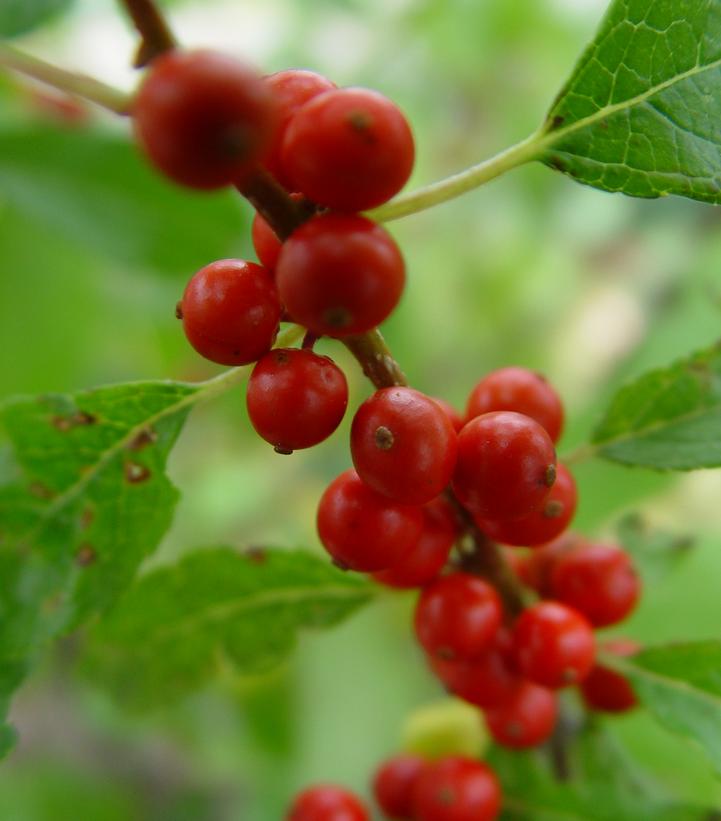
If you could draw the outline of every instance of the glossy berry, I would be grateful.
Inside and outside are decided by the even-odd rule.
[[[262,265],[272,271],[275,270],[282,245],[282,243],[273,230],[259,212],[255,213],[251,228],[251,237],[255,251]],[[296,202],[303,199],[301,194],[290,194],[290,198]]]
[[[404,186],[412,170],[414,159],[414,143],[412,133],[404,115],[395,104],[377,92],[360,88],[345,88],[318,95],[296,112],[285,132],[282,153],[282,166],[296,190],[301,191],[313,201],[339,211],[354,212],[375,207],[390,199]]]
[[[401,505],[382,496],[366,485],[353,470],[348,470],[335,479],[326,490],[320,500],[317,518],[318,531],[322,543],[337,564],[344,568],[365,572],[372,572],[386,569],[402,560],[418,541],[423,527],[423,513],[420,507]]]
[[[230,259],[215,262],[201,269],[189,281],[179,306],[179,311],[187,338],[196,351],[209,360],[224,365],[241,365],[256,361],[271,348],[278,330],[281,310],[275,286],[267,269],[253,263]]]
[[[266,76],[265,81],[273,95],[279,110],[279,125],[270,151],[263,163],[282,185],[293,190],[292,182],[284,168],[281,156],[283,140],[287,129],[296,112],[304,105],[319,94],[336,89],[336,85],[324,76],[310,70],[288,69]]]
[[[467,416],[468,420],[480,415],[495,411],[513,411],[531,417],[545,429],[553,442],[557,441],[562,430],[564,417],[563,405],[557,393],[544,377],[532,371],[518,367],[508,367],[491,372],[476,385],[470,394],[467,405]]]
[[[640,595],[641,583],[629,555],[615,545],[589,544],[582,549],[571,552],[560,560],[553,571],[551,582],[554,597],[583,613],[594,626],[601,627],[615,624],[629,615],[636,605]]]
[[[365,332],[380,324],[393,310],[401,296],[405,281],[405,266],[399,249],[388,233],[380,226],[362,217],[349,215],[329,214],[312,219],[297,229],[283,245],[276,269],[276,278],[282,302],[293,319],[318,335],[338,337]]]
[[[548,496],[540,509],[523,518],[498,522],[479,518],[477,523],[486,535],[496,541],[507,545],[524,546],[534,546],[546,543],[554,539],[564,532],[570,523],[576,510],[577,498],[576,485],[572,475],[565,466],[559,463],[556,468],[556,478]]]
[[[460,501],[476,516],[497,521],[524,517],[541,508],[553,485],[556,473],[556,459],[553,444],[545,430],[531,418],[514,412],[494,412],[477,417],[464,426],[458,438],[458,457],[453,479],[453,488]]]
[[[556,566],[562,557],[574,550],[587,544],[587,540],[579,534],[567,531],[555,539],[545,544],[536,547],[521,559],[516,568],[517,572],[523,583],[535,590],[543,598],[553,598],[551,579]]]
[[[465,420],[457,410],[447,401],[441,398],[435,397],[430,397],[444,410],[457,434],[458,434],[465,424]]]
[[[412,811],[412,797],[418,778],[427,766],[427,761],[419,756],[409,755],[398,755],[382,763],[375,773],[373,780],[373,792],[377,803],[386,817],[390,819],[410,819]]]
[[[449,483],[455,466],[457,447],[457,436],[447,415],[434,400],[409,387],[387,387],[377,391],[359,407],[354,417],[351,430],[351,453],[356,470],[363,480],[377,491],[397,501],[409,504],[423,504],[438,496]]]
[[[373,574],[375,580],[387,586],[401,589],[421,587],[431,582],[442,571],[458,535],[458,529],[454,512],[443,498],[437,498],[423,507],[423,530],[414,548],[397,563],[386,570]]]
[[[528,681],[524,681],[509,694],[504,702],[486,711],[486,723],[492,736],[497,743],[507,747],[519,749],[537,746],[546,741],[553,733],[557,716],[557,697],[552,691]]]
[[[493,821],[499,816],[501,800],[500,786],[494,773],[487,765],[473,759],[460,757],[449,757],[430,764],[419,777],[413,795],[413,821]]]
[[[136,133],[146,153],[155,166],[176,182],[193,188],[210,189],[243,182],[270,148],[277,124],[277,109],[270,89],[253,69],[229,56],[210,50],[171,51],[155,59],[142,82],[134,103],[133,114]]]
[[[622,713],[630,710],[637,705],[637,698],[629,681],[621,674],[597,663],[580,686],[581,692],[587,707],[592,710],[614,713]],[[638,652],[640,647],[636,642],[621,639],[607,641],[603,646],[603,650],[607,653],[623,657],[631,656]]]
[[[248,383],[246,400],[250,420],[258,434],[282,454],[313,446],[330,436],[340,423],[347,407],[348,389],[344,374],[328,357],[318,355],[307,349],[276,349],[267,353],[255,366]]]
[[[543,601],[526,609],[519,617],[514,627],[513,638],[515,660],[519,672],[534,683],[553,689],[563,687],[583,680],[592,668],[595,656],[594,636],[591,626],[581,614],[565,605],[549,601]]]
[[[297,795],[286,816],[286,821],[370,821],[370,816],[360,799],[347,789],[332,785],[319,785],[308,788]]]
[[[436,579],[422,591],[416,606],[414,620],[416,634],[420,643],[429,654],[445,659],[468,660],[476,658],[489,649],[501,624],[502,606],[499,596],[491,585],[479,578],[465,573],[457,572]]]
[[[428,663],[435,674],[450,692],[471,704],[485,709],[503,703],[516,688],[520,680],[518,676],[511,668],[508,650],[505,646],[508,638],[505,630],[501,628],[489,649],[470,661],[458,661],[429,656]]]

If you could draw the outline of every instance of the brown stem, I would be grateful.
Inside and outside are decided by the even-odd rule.
[[[121,0],[122,4],[131,18],[142,39],[134,61],[134,67],[139,68],[144,67],[161,54],[176,47],[177,42],[165,18],[158,8],[153,0]]]
[[[365,375],[373,384],[377,388],[397,386],[406,386],[408,382],[400,367],[393,357],[381,333],[377,328],[367,333],[345,337],[341,340],[357,360],[361,366]]]
[[[288,193],[275,179],[271,174],[259,166],[254,173],[241,186],[237,186],[239,191],[253,206],[268,223],[281,241],[287,239],[293,231],[317,212],[317,207],[307,199],[296,200],[290,197]]]

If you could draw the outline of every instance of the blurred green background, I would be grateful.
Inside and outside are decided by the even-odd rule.
[[[406,255],[410,276],[405,298],[383,331],[414,386],[463,406],[469,388],[490,368],[514,363],[541,369],[560,387],[570,418],[561,454],[584,442],[614,389],[626,378],[717,340],[721,312],[721,218],[715,209],[679,199],[645,202],[585,189],[541,166],[521,169],[466,197],[391,225]],[[406,715],[441,696],[410,637],[411,594],[388,595],[332,633],[306,634],[289,664],[267,679],[242,682],[225,670],[209,689],[154,714],[128,715],[81,679],[74,667],[82,635],[61,643],[21,691],[10,717],[20,733],[20,745],[0,769],[0,819],[137,819],[277,821],[292,792],[313,781],[340,781],[367,793],[368,776],[381,758],[395,751]],[[131,145],[128,125],[95,112],[71,125],[26,83],[2,75],[0,98],[0,395],[73,389],[140,378],[204,379],[216,371],[190,351],[174,318],[174,305],[191,273],[214,258],[251,254],[248,208],[231,195],[188,195],[154,177]],[[520,140],[537,126],[605,9],[603,0],[234,0],[167,3],[177,31],[186,44],[218,46],[250,58],[266,72],[294,66],[319,70],[341,85],[370,85],[396,100],[412,119],[419,147],[412,187],[430,182]],[[188,549],[210,544],[302,546],[318,552],[313,509],[325,483],[350,464],[346,424],[326,444],[288,458],[277,455],[250,431],[242,389],[194,412],[171,459],[170,474],[184,495],[155,561],[170,561]],[[622,632],[648,642],[718,636],[721,474],[662,475],[592,462],[576,468],[582,497],[576,524],[590,535],[610,536],[623,513],[639,509],[651,526],[699,536],[696,550],[673,576],[648,582],[643,605]],[[33,53],[131,89],[132,32],[111,0],[84,0],[71,14],[18,42]],[[608,722],[640,761],[687,800],[718,805],[721,791],[702,755],[640,714]],[[371,392],[340,345],[323,342],[320,347],[344,364],[354,406]]]

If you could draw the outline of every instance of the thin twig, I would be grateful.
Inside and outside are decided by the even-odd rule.
[[[61,91],[83,98],[119,115],[126,115],[130,114],[132,97],[125,93],[84,74],[74,72],[55,66],[4,43],[0,43],[0,65],[28,77],[32,78]]]
[[[161,54],[176,47],[177,42],[164,16],[159,10],[153,0],[120,0],[134,24],[142,39],[134,61],[135,68],[144,67]]]

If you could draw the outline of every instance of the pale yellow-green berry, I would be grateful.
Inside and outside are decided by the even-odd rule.
[[[488,735],[480,710],[458,699],[446,698],[418,709],[409,715],[403,727],[401,745],[403,751],[434,759],[449,755],[461,755],[476,758],[482,757],[488,745]]]

